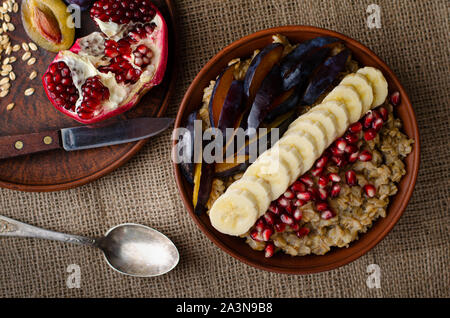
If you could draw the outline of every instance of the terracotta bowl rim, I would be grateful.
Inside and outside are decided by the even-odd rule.
[[[390,201],[390,205],[396,200],[401,200],[400,209],[388,212],[395,214],[393,219],[385,227],[380,229],[377,237],[364,246],[358,251],[338,261],[323,265],[311,266],[307,269],[295,269],[288,267],[258,263],[252,260],[247,256],[237,252],[226,243],[220,240],[216,234],[202,222],[194,212],[190,198],[184,187],[184,178],[177,163],[173,163],[178,190],[182,198],[185,207],[194,221],[211,241],[228,254],[240,261],[255,268],[277,273],[292,274],[308,274],[328,271],[350,263],[365,254],[381,241],[392,229],[403,214],[412,195],[418,174],[420,162],[420,144],[419,131],[415,114],[409,98],[397,77],[384,61],[368,48],[359,42],[338,32],[318,27],[303,25],[288,25],[262,30],[246,36],[228,45],[207,62],[194,79],[185,94],[178,112],[174,128],[180,128],[186,111],[189,107],[191,98],[195,91],[199,89],[203,91],[204,87],[198,87],[199,83],[205,76],[210,69],[226,55],[245,43],[276,34],[283,34],[303,32],[336,37],[357,48],[374,60],[376,64],[387,70],[388,76],[394,83],[401,96],[402,107],[406,108],[411,123],[412,135],[414,142],[413,150],[408,156],[414,156],[410,174],[411,180],[403,197],[393,196]],[[355,240],[350,245],[357,245],[361,240]],[[173,140],[172,147],[176,146],[176,140]],[[368,232],[374,229],[370,228]]]

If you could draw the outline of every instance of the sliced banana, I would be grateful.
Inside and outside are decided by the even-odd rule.
[[[387,97],[388,93],[388,84],[382,72],[376,68],[370,67],[365,67],[358,70],[357,73],[366,76],[372,86],[374,95],[374,99],[371,108],[374,108],[384,103]]]
[[[245,190],[251,193],[257,199],[258,209],[259,215],[262,215],[267,209],[270,204],[271,200],[273,196],[271,192],[271,186],[265,180],[252,176],[248,176],[240,179],[229,186],[228,190],[238,189],[239,190]]]
[[[295,147],[282,144],[276,144],[268,151],[274,152],[288,163],[290,171],[291,178],[289,183],[291,184],[301,175],[303,167],[303,160],[300,153]]]
[[[247,232],[254,224],[259,216],[257,199],[248,190],[232,189],[227,191],[217,199],[210,210],[209,215],[211,223],[215,229],[225,234],[237,236]]]
[[[291,177],[290,172],[289,165],[283,158],[279,156],[274,152],[266,151],[252,164],[249,166],[243,176],[243,177],[247,177],[252,176],[263,179],[270,184],[271,188],[272,196],[271,200],[277,199],[280,195],[284,193],[290,183]]]
[[[306,132],[293,131],[289,134],[284,136],[279,140],[277,144],[290,146],[296,148],[300,154],[303,160],[303,165],[301,174],[307,171],[311,168],[313,164],[320,154],[317,149],[316,142],[314,138],[310,133]],[[282,193],[287,189],[285,187]]]
[[[361,74],[354,73],[346,75],[340,84],[352,86],[358,93],[362,102],[363,106],[363,110],[362,114],[364,114],[370,110],[374,99],[373,89],[371,84],[369,80],[365,76]]]
[[[305,119],[306,118],[312,120],[316,122],[320,122],[326,130],[327,134],[327,147],[337,138],[338,134],[338,122],[336,116],[331,112],[324,109],[318,109],[314,107],[307,113],[303,115]]]
[[[318,152],[323,152],[327,146],[328,139],[326,130],[323,125],[319,121],[315,121],[309,118],[305,118],[301,115],[297,120],[290,125],[289,128],[285,134],[286,135],[294,131],[308,132],[314,136],[316,143]]]
[[[344,85],[338,85],[325,97],[324,102],[332,100],[339,101],[345,104],[349,113],[350,117],[350,122],[353,123],[359,120],[363,113],[363,105],[358,93],[352,86]]]
[[[343,103],[336,101],[329,101],[315,107],[314,109],[317,110],[323,109],[331,113],[336,117],[337,121],[337,136],[342,136],[350,125],[349,113],[346,107]]]

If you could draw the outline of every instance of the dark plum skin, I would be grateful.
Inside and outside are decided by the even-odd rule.
[[[195,168],[194,159],[194,146],[195,134],[194,123],[198,118],[198,113],[199,112],[195,111],[189,115],[187,119],[186,126],[186,132],[182,135],[180,140],[177,145],[179,147],[184,146],[183,150],[187,149],[189,158],[188,162],[181,162],[180,165],[181,170],[186,179],[190,184],[194,184],[194,166]],[[180,157],[184,155],[184,153],[180,153]],[[188,139],[190,141],[187,143]],[[185,135],[189,134],[189,136]]]
[[[225,161],[222,163],[216,163],[215,168],[215,176],[220,178],[224,178],[235,175],[236,174],[245,171],[250,164],[248,161],[248,157],[246,155],[246,160],[244,160],[245,162],[240,161],[236,159],[233,163],[226,163]]]
[[[261,52],[258,53],[252,61],[249,67],[245,76],[244,83],[244,91],[247,98],[246,104],[249,108],[253,103],[254,99],[261,85],[266,77],[272,69],[280,60],[284,49],[283,45],[276,43],[272,43],[264,48]]]
[[[289,90],[284,92],[274,100],[267,115],[265,116],[264,121],[265,123],[269,123],[276,119],[277,117],[290,111],[297,107],[299,103],[302,93],[297,87],[294,87]]]
[[[218,128],[219,122],[224,104],[228,96],[229,91],[234,79],[234,64],[227,67],[219,76],[216,81],[211,97],[209,105],[209,112],[211,127]]]
[[[272,103],[278,95],[282,92],[281,77],[279,65],[275,65],[263,81],[261,86],[257,92],[250,110],[247,120],[247,129],[253,128],[256,129],[258,128],[266,116],[269,110]],[[248,130],[249,134],[251,132]]]
[[[304,89],[304,85],[309,79],[314,70],[321,64],[325,61],[331,50],[331,49],[326,47],[324,48],[312,49],[304,55],[298,64],[294,67],[290,73],[283,77],[283,88],[285,91],[297,86],[300,89]]]
[[[281,70],[282,78],[284,79],[288,77],[290,73],[292,73],[299,63],[301,63],[303,58],[307,53],[316,48],[324,47],[325,46],[339,41],[339,39],[332,37],[318,37],[304,42],[299,45],[290,53],[285,57],[283,59],[281,63]]]
[[[205,211],[208,200],[212,189],[212,185],[215,173],[214,172],[214,164],[212,163],[210,164],[203,161],[202,163],[197,163],[196,165],[194,179],[194,189],[193,198],[197,197],[197,200],[193,199],[194,209],[196,214],[201,215]],[[197,191],[197,193],[194,192]]]
[[[344,50],[334,56],[328,58],[319,68],[313,76],[304,93],[302,100],[302,105],[312,105],[318,99],[321,94],[325,92],[328,88],[335,80],[338,76],[340,72],[344,71],[346,63],[349,57],[350,53],[348,49],[344,49]]]
[[[245,97],[244,92],[243,81],[234,80],[231,84],[224,102],[218,123],[217,127],[222,133],[225,138],[226,134],[226,128],[234,128],[238,117],[242,113],[243,109],[244,97]]]

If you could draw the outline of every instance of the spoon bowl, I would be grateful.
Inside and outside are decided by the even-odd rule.
[[[153,229],[146,226],[135,224],[121,224],[110,229],[102,239],[98,240],[98,246],[104,253],[105,258],[110,267],[123,274],[141,277],[152,277],[162,275],[172,270],[179,263],[179,253],[172,241],[163,234]]]

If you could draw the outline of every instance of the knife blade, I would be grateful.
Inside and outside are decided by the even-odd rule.
[[[53,131],[42,132],[23,135],[7,136],[0,137],[0,159],[4,159],[46,151],[57,149],[63,149],[67,151],[72,151],[89,149],[110,146],[127,143],[149,138],[158,134],[169,128],[174,121],[172,118],[144,118],[146,117],[114,122],[116,123],[66,128]]]

